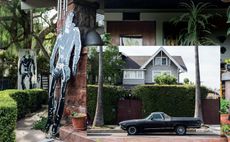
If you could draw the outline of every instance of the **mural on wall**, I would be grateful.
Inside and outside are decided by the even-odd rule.
[[[58,132],[59,125],[63,114],[64,107],[65,101],[65,97],[67,84],[71,76],[71,75],[75,76],[77,72],[77,65],[80,58],[81,48],[81,40],[79,28],[74,26],[76,25],[73,22],[74,16],[75,16],[73,12],[68,13],[62,32],[57,36],[57,37],[51,57],[50,62],[50,71],[52,75],[51,78],[50,90],[49,94],[48,107],[48,120],[46,126],[46,130],[47,132],[51,132],[54,137]],[[60,96],[57,96],[53,93],[55,92],[56,84],[60,79]]]
[[[23,89],[21,90],[36,88],[37,84],[37,71],[36,58],[36,54],[33,50],[27,49],[20,49],[19,52],[18,69],[18,89]]]

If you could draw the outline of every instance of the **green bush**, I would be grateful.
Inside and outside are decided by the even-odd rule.
[[[221,98],[220,107],[220,113],[223,114],[228,114],[229,109],[230,105],[230,101],[225,99]]]
[[[12,98],[17,102],[18,114],[18,119],[25,117],[26,114],[29,113],[34,112],[41,108],[41,105],[45,103],[46,102],[45,99],[46,97],[46,101],[48,99],[47,92],[43,90],[39,89],[35,89],[31,90],[11,90],[7,91]]]
[[[161,75],[155,76],[157,77],[153,80],[157,83],[156,84],[162,85],[166,85],[167,84],[168,85],[177,84],[177,79],[173,76],[167,74],[163,74]]]
[[[104,113],[104,120],[105,124],[115,124],[116,122],[117,107],[117,103],[120,97],[121,98],[124,94],[128,94],[127,93],[124,89],[120,87],[110,86],[104,86],[103,89],[103,95]],[[91,119],[92,121],[94,118],[96,106],[97,96],[97,86],[89,85],[88,84],[87,89],[87,109]]]
[[[37,121],[33,124],[33,129],[37,130],[41,130],[41,131],[45,132],[45,128],[48,118],[49,117],[41,117],[41,119]]]
[[[9,96],[7,92],[0,92],[0,142],[15,142],[15,131],[14,131],[16,127],[17,111],[17,106],[15,101]]]
[[[25,116],[28,112],[33,112],[40,108],[42,103],[47,102],[48,97],[46,92],[42,90],[36,89],[38,90],[22,90],[24,91],[16,90],[12,90],[0,91],[0,142],[15,142],[15,132],[14,132],[16,125],[16,120],[21,118]]]
[[[193,86],[185,85],[187,86],[181,85],[144,85],[142,86],[136,86],[136,87],[132,89],[132,94],[138,98],[142,100],[143,108],[143,115],[146,116],[150,114],[152,112],[158,112],[156,111],[164,112],[172,116],[193,116],[194,112],[195,87]],[[201,90],[202,98],[203,98],[207,95],[208,91],[209,90],[201,86]]]

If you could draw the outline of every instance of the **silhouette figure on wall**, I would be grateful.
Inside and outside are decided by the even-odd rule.
[[[57,39],[51,56],[50,63],[50,71],[52,75],[49,95],[48,106],[48,118],[46,126],[46,131],[52,133],[52,137],[57,135],[64,108],[65,98],[66,89],[69,78],[70,80],[71,72],[73,76],[75,76],[77,71],[77,65],[80,57],[81,49],[81,41],[79,28],[74,26],[76,25],[73,22],[74,16],[75,16],[73,12],[70,12],[67,16],[64,27],[63,31],[57,36]],[[59,97],[55,96],[54,93],[57,81],[58,81],[60,80],[61,84],[60,95]],[[70,62],[71,60],[71,64],[70,66]]]
[[[32,86],[32,78],[34,74],[35,76],[35,65],[34,60],[30,54],[28,50],[25,55],[21,58],[19,68],[19,73],[21,76],[21,85],[23,90],[26,89],[30,89],[34,88]],[[27,76],[29,80],[29,88],[26,88],[26,85],[25,80]]]

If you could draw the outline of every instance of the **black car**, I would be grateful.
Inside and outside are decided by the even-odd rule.
[[[172,130],[176,132],[176,134],[181,135],[185,135],[186,133],[186,129],[189,128],[200,128],[201,126],[201,120],[197,118],[189,117],[171,117],[166,114],[163,112],[152,112],[148,117],[144,119],[140,119],[123,121],[119,123],[120,127],[124,130],[126,130],[129,135],[134,135],[141,132],[152,131],[164,130],[165,131],[172,131]]]

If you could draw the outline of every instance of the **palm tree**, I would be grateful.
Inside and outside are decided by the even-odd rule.
[[[207,36],[211,34],[211,33],[208,27],[209,23],[208,19],[212,17],[214,15],[205,13],[205,9],[210,6],[209,3],[204,3],[200,2],[196,4],[192,1],[188,2],[190,3],[181,3],[181,7],[182,5],[187,11],[182,15],[171,20],[176,24],[182,22],[186,23],[187,27],[187,28],[184,33],[181,34],[179,38],[180,43],[187,45],[194,45],[195,47],[195,77],[196,81],[195,90],[195,108],[194,117],[199,118],[203,121],[202,113],[201,102],[200,81],[200,77],[199,56],[199,47],[197,46],[204,44],[209,44],[213,43],[211,39]]]
[[[104,124],[103,106],[103,98],[102,94],[103,88],[103,48],[101,45],[99,48],[99,70],[98,74],[99,74],[98,82],[98,86],[97,101],[95,114],[93,123],[93,127],[98,126],[103,126]]]

